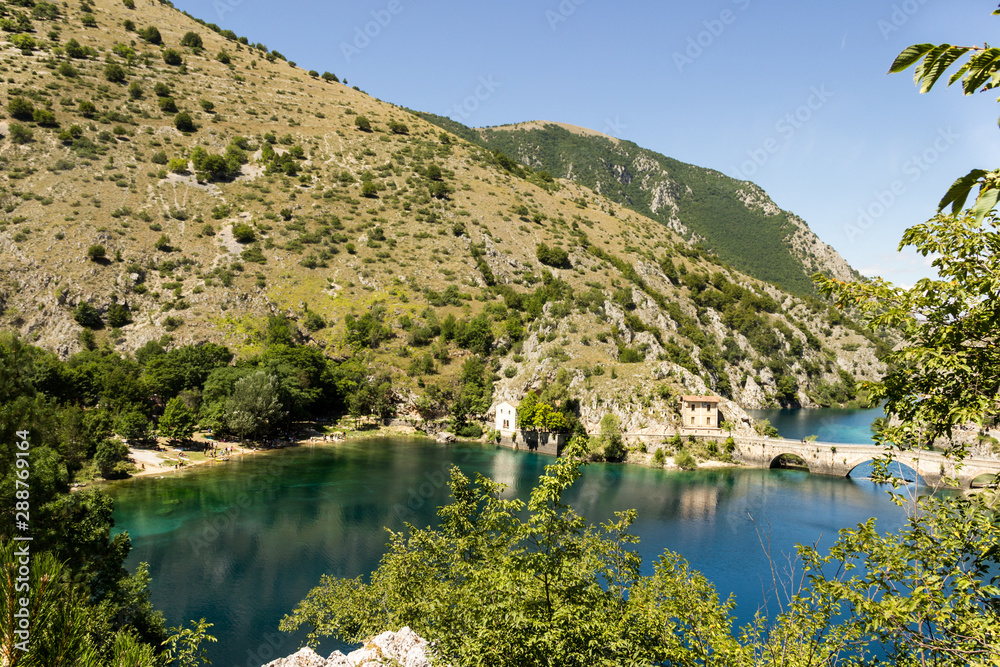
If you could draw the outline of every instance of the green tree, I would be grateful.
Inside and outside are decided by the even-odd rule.
[[[110,82],[117,83],[123,83],[127,78],[126,73],[123,67],[116,63],[107,63],[104,68],[104,78]]]
[[[185,33],[180,41],[180,45],[183,46],[199,49],[203,47],[203,43],[202,39],[198,33],[191,31]]]
[[[106,250],[104,246],[100,244],[94,244],[89,246],[87,252],[87,256],[91,261],[98,262],[106,259]]]
[[[232,394],[225,403],[226,421],[229,429],[243,439],[250,437],[258,439],[271,433],[285,416],[286,412],[279,399],[279,387],[275,376],[263,370],[258,370],[235,382]]]
[[[133,410],[122,414],[115,420],[114,432],[129,442],[141,445],[145,443],[149,436],[149,421],[147,416],[138,410]]]
[[[190,114],[184,111],[182,111],[175,116],[174,120],[174,124],[177,129],[182,132],[192,132],[196,130],[195,124]]]
[[[162,44],[162,39],[161,34],[157,28],[153,26],[148,26],[139,31],[139,35],[147,42],[153,44]]]
[[[201,618],[198,622],[190,621],[191,628],[174,627],[170,628],[172,634],[164,643],[167,648],[164,656],[167,661],[180,667],[198,667],[203,664],[211,664],[207,657],[207,648],[202,646],[202,642],[217,642],[216,638],[206,632],[214,625]]]
[[[127,445],[117,439],[106,439],[99,444],[94,455],[94,460],[102,476],[106,479],[117,479],[127,476],[130,465],[128,461],[129,450]]]
[[[852,283],[816,276],[822,290],[835,298],[838,307],[857,308],[873,330],[888,326],[900,332],[902,340],[885,359],[890,371],[879,381],[863,383],[873,402],[884,401],[888,419],[874,437],[886,449],[875,469],[875,477],[885,479],[896,452],[940,445],[953,463],[959,464],[969,456],[968,446],[953,436],[956,426],[972,424],[981,427],[996,417],[1000,382],[1000,357],[996,343],[1000,335],[1000,303],[996,297],[997,278],[1000,274],[1000,231],[996,211],[1000,171],[974,170],[955,182],[938,205],[953,211],[905,230],[899,247],[913,246],[917,252],[932,259],[938,278],[921,279],[911,288],[899,288],[881,279]],[[829,619],[847,611],[844,627],[878,646],[897,664],[997,665],[1000,648],[997,568],[1000,563],[1000,515],[985,497],[920,497],[908,525],[896,535],[879,536],[872,521],[844,533],[826,558],[811,549],[800,548],[806,565],[813,568],[805,614],[826,614]],[[997,87],[996,74],[1000,69],[1000,49],[922,44],[905,48],[889,70],[899,72],[916,63],[915,79],[923,93],[930,90],[951,65],[970,55],[949,80],[949,84],[961,81],[965,94]],[[846,579],[815,568],[834,559],[863,573]],[[973,208],[962,210],[974,186],[980,188]]]
[[[82,301],[75,307],[73,315],[75,321],[82,326],[89,329],[93,329],[100,328],[103,323],[99,312],[95,307],[88,303]]]
[[[187,441],[191,438],[195,429],[196,419],[194,411],[179,397],[173,397],[167,404],[159,421],[158,428],[160,435],[173,440]]]
[[[504,486],[479,476],[474,483],[454,467],[451,473],[451,501],[439,510],[440,527],[390,533],[390,549],[368,582],[326,576],[280,625],[285,631],[308,627],[308,642],[314,645],[320,637],[333,635],[347,641],[359,641],[385,629],[407,625],[434,642],[436,654],[447,664],[532,667],[546,665],[736,664],[742,652],[730,633],[731,602],[720,604],[716,592],[703,576],[690,572],[681,557],[668,552],[654,564],[652,576],[640,575],[641,559],[633,548],[638,539],[630,533],[635,511],[617,513],[617,519],[593,528],[562,499],[579,475],[579,462],[568,456],[547,467],[527,503],[502,498]]]
[[[167,48],[162,53],[162,57],[165,64],[172,66],[178,66],[184,63],[181,55],[177,50]]]
[[[355,117],[354,123],[359,130],[366,132],[372,132],[372,127],[370,121],[364,115],[360,115]]]
[[[11,117],[21,120],[32,121],[35,108],[31,101],[21,96],[11,96],[7,103],[7,109]]]

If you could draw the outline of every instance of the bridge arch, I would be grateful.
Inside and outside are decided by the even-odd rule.
[[[768,467],[771,469],[782,469],[782,468],[810,470],[809,464],[805,458],[799,454],[789,451],[785,451],[773,456]]]
[[[926,480],[911,466],[897,459],[890,464],[889,473],[896,477],[899,477],[909,483],[915,482],[921,485],[926,485]],[[874,458],[869,457],[852,463],[849,468],[845,476],[851,478],[857,478],[866,471],[870,473],[872,469],[871,465],[874,461]]]

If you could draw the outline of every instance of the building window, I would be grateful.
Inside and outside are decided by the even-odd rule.
[[[696,418],[692,416],[691,419],[691,425],[695,425],[695,420]]]

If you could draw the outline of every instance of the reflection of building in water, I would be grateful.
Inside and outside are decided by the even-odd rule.
[[[506,485],[506,490],[501,496],[508,499],[516,496],[516,488],[522,466],[526,463],[526,457],[513,450],[505,448],[498,448],[492,462],[489,476],[493,481]]]
[[[718,499],[719,488],[715,485],[700,485],[689,489],[685,489],[681,494],[678,506],[678,515],[684,519],[702,519],[714,517],[718,508]]]

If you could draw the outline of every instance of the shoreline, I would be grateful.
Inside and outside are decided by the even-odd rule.
[[[268,454],[291,448],[321,445],[340,445],[348,442],[388,437],[401,437],[420,438],[435,441],[434,437],[412,426],[393,425],[361,430],[336,429],[331,433],[324,433],[316,429],[323,426],[314,422],[300,428],[298,437],[281,440],[282,445],[264,447],[221,441],[212,441],[234,449],[227,456],[242,458],[249,455]],[[205,466],[224,465],[227,461],[216,461],[214,457],[191,459],[177,455],[176,448],[166,444],[160,444],[157,449],[129,448],[129,459],[136,467],[143,466],[125,478],[117,480],[97,479],[90,483],[125,482],[133,479],[181,474],[186,471]],[[650,453],[630,451],[620,463],[672,472],[684,472],[684,468],[674,465],[670,459],[663,465],[654,465]],[[696,469],[746,468],[738,462],[710,460],[699,461]],[[454,442],[487,445],[492,443],[484,439],[469,439],[457,438]],[[171,462],[184,459],[184,465],[177,467]],[[202,443],[207,441],[197,437],[191,442]],[[165,458],[161,455],[174,455],[170,458]],[[200,452],[194,451],[200,457],[204,455]],[[509,448],[513,451],[527,451]]]

